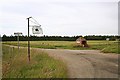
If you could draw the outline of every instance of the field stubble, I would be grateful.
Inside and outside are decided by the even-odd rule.
[[[88,41],[89,48],[82,47],[75,43],[77,42],[74,41],[31,41],[31,47],[38,48],[53,49],[65,49],[80,50],[100,50],[105,53],[120,53],[120,51],[118,49],[118,42],[116,41]],[[3,44],[13,45],[17,46],[17,42],[16,41],[12,41],[10,42],[3,42]],[[27,46],[27,41],[20,41],[20,46],[28,47]]]

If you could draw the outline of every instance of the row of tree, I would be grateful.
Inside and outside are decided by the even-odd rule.
[[[44,36],[46,35],[40,37],[36,36],[30,36],[30,41],[74,41],[78,38],[83,36],[79,35],[81,36],[71,36],[73,37],[67,36],[63,36],[65,37],[59,36]],[[104,36],[98,35],[100,36],[92,35],[87,35],[89,36],[85,36],[83,37],[87,40],[106,40],[106,38],[110,38],[108,39],[113,40],[120,39],[120,36]],[[17,36],[9,36],[3,35],[2,37],[2,41],[17,41]],[[21,41],[27,41],[28,39],[28,37],[26,36],[20,36],[19,39]]]

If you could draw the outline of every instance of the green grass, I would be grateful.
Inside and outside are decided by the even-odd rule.
[[[20,48],[19,52],[18,49],[14,47],[11,47],[3,45],[3,52],[2,69],[2,75],[3,73],[2,77],[5,78],[66,78],[67,76],[67,69],[65,65],[62,61],[53,59],[52,57],[48,56],[45,52],[40,50],[41,51],[34,50],[36,49],[31,49],[31,59],[30,63],[28,62],[27,53],[27,48]]]
[[[117,41],[108,41],[110,42],[106,41],[88,41],[88,45],[91,46],[89,48],[79,47],[81,46],[77,45],[75,41],[31,41],[30,44],[31,42],[31,47],[38,48],[53,49],[71,49],[76,50],[74,49],[81,50],[92,50],[90,49],[95,50],[101,50],[103,52],[108,53],[106,52],[118,53],[118,45]],[[3,44],[14,45],[18,46],[17,45],[17,42],[16,41],[13,41],[9,42],[3,42]],[[21,41],[20,43],[20,47],[21,46],[27,47],[27,41]],[[120,51],[119,52],[120,54]]]

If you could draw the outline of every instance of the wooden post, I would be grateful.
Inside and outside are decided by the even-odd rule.
[[[17,37],[18,43],[18,51],[19,49],[19,33]]]
[[[30,17],[26,19],[28,19],[28,59],[30,63],[30,45],[29,32],[29,19],[33,17]]]

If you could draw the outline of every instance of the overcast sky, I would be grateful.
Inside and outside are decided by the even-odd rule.
[[[59,35],[63,36],[90,35],[117,35],[118,33],[118,0],[0,0],[0,33],[1,35],[5,34],[10,35],[14,35],[14,32],[21,32],[25,35],[27,35],[27,17],[31,16],[35,19],[42,25],[43,33],[45,35]],[[32,30],[30,27],[30,32],[32,35]]]

